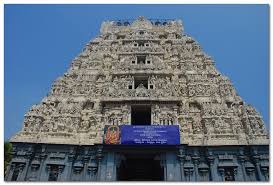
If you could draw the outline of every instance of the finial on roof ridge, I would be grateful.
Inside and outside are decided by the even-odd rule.
[[[141,21],[144,21],[145,19],[145,17],[144,16],[140,16],[137,18]]]

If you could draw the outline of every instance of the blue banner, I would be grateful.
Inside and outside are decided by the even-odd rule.
[[[134,126],[130,125],[122,125],[121,127],[120,125],[121,131],[121,144],[136,145],[140,144],[145,145],[179,145],[180,143],[180,139],[179,126],[171,126],[151,125],[147,126],[141,125]]]

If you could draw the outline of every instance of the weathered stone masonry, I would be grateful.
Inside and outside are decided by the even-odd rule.
[[[151,125],[179,125],[180,131],[181,146],[139,147],[148,153],[155,153],[155,160],[159,160],[164,172],[164,180],[171,181],[223,181],[227,180],[244,181],[267,181],[269,177],[269,137],[260,114],[250,105],[246,104],[238,95],[229,79],[218,72],[211,57],[205,54],[198,43],[192,38],[184,33],[182,22],[178,20],[149,20],[141,17],[133,21],[113,21],[103,22],[99,36],[87,44],[80,55],[73,60],[71,66],[65,74],[57,79],[52,86],[51,92],[39,104],[35,105],[26,113],[22,130],[9,140],[13,143],[13,156],[5,180],[30,181],[46,181],[50,180],[65,181],[113,181],[118,180],[118,171],[120,163],[127,159],[123,154],[139,149],[123,146],[106,146],[102,144],[104,125],[114,125],[131,124],[132,105],[143,104],[151,106]]]

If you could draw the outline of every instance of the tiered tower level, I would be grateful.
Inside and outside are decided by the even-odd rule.
[[[269,139],[261,115],[251,106],[245,103],[238,95],[229,79],[218,72],[211,57],[205,54],[198,43],[191,37],[185,34],[181,20],[149,20],[141,16],[135,21],[111,21],[103,22],[99,36],[87,44],[80,55],[75,58],[67,72],[55,81],[48,96],[43,99],[41,103],[33,106],[30,111],[26,113],[22,130],[16,135],[11,138],[11,142],[41,143],[59,144],[90,145],[103,144],[103,131],[105,125],[131,125],[132,105],[142,104],[149,105],[151,109],[151,125],[179,125],[181,143],[191,146],[216,145],[269,145]]]

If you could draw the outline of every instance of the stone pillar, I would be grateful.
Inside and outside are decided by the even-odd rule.
[[[95,181],[94,174],[95,176],[95,171],[93,171],[93,168],[88,167],[87,170],[87,175],[88,173],[86,181]]]
[[[4,175],[4,181],[8,181],[8,177],[10,173],[11,167],[10,163],[7,168],[6,173]]]
[[[210,181],[218,181],[218,179],[215,173],[217,173],[217,170],[215,170],[215,159],[213,155],[212,156],[212,152],[209,152],[207,158],[207,159],[209,163],[210,174],[209,172],[210,179],[209,177]]]
[[[166,153],[161,153],[160,156],[160,165],[163,169],[164,173],[164,181],[167,181],[167,174],[166,159]]]
[[[114,172],[115,162],[114,153],[110,152],[112,153],[107,153],[107,157],[106,172],[106,176],[105,180],[108,181],[114,181],[116,173],[115,175]]]
[[[46,159],[46,157],[47,157],[45,153],[41,153],[40,156],[41,162],[39,171],[38,176],[38,181],[45,181],[49,180],[46,178],[48,178],[47,173],[47,168],[45,163]]]
[[[261,170],[264,175],[264,179],[265,181],[269,181],[269,168],[261,168]]]
[[[253,146],[252,151],[252,158],[254,162],[255,167],[258,175],[258,180],[261,181],[265,180],[263,177],[262,172],[261,174],[260,163],[260,156],[258,155],[257,148],[254,148]]]
[[[63,173],[65,166],[61,165],[59,165],[58,168],[58,176],[57,181],[64,181],[64,177],[65,178]]]
[[[199,167],[198,170],[200,175],[199,176],[199,181],[208,181],[209,179],[209,169],[208,165],[204,162],[200,163],[202,164],[199,163]]]
[[[260,163],[260,156],[256,155],[255,155],[253,156],[252,156],[254,163],[258,176],[258,180],[261,181],[265,180],[263,177],[262,172],[261,174]]]
[[[255,171],[256,171],[254,166],[253,165],[254,168],[247,168],[246,171],[247,176],[246,181],[257,181],[257,179]]]
[[[95,156],[91,156],[91,158],[88,165],[88,173],[89,175],[88,180],[95,181],[97,180],[97,175],[98,165],[96,161],[95,160]]]
[[[238,173],[238,178],[239,176],[238,180],[245,181],[247,180],[247,178],[245,166],[246,156],[244,154],[243,148],[240,148],[240,152],[239,150],[240,155],[238,157],[238,161],[239,161],[242,173],[242,178],[240,178],[240,173]]]
[[[173,123],[173,125],[180,123],[178,121],[178,107],[175,107],[174,109],[175,119]]]
[[[69,155],[68,153],[66,166],[63,173],[66,178],[65,179],[66,181],[70,181],[71,179],[72,166],[74,159],[74,154],[70,153]]]
[[[190,165],[193,165],[189,162],[186,168],[185,165],[184,166],[185,169],[184,170],[186,178],[185,177],[186,181],[195,181],[192,179],[192,175],[194,170],[193,168],[195,167]]]
[[[102,165],[103,151],[103,146],[98,146],[97,153],[96,157],[98,162],[98,167],[97,178],[98,182],[99,180],[100,182],[102,177],[101,176],[102,170],[101,172]]]
[[[19,169],[19,174],[17,180],[18,181],[24,181],[25,179],[26,172],[27,168],[27,166],[24,162],[24,164],[20,164],[17,166]]]
[[[118,179],[117,168],[120,168],[120,166],[123,160],[125,160],[125,157],[121,154],[119,154],[115,153],[115,179],[116,181],[120,179]]]
[[[238,172],[238,168],[235,167],[233,170],[234,176],[234,180],[237,181],[243,181],[243,179],[242,174],[239,174]]]
[[[37,177],[36,175],[35,181],[38,181],[39,177],[38,174],[40,174],[41,168],[41,164],[39,165],[34,166],[34,169],[35,167],[37,171],[36,173]]]
[[[224,168],[219,168],[219,172],[221,176],[221,181],[225,181],[225,177],[224,176],[225,172]]]
[[[27,157],[26,164],[26,165],[23,176],[24,176],[23,182],[24,181],[28,181],[28,179],[27,179],[30,172],[31,174],[31,169],[32,171],[31,166],[31,162],[33,159],[33,152],[31,151],[30,150],[27,154],[26,159]]]
[[[86,149],[85,154],[83,158],[83,164],[84,162],[83,166],[84,164],[83,169],[83,181],[87,181],[88,179],[87,175],[88,173],[88,163],[90,159],[90,155],[88,155],[88,151]]]
[[[22,164],[19,165],[20,170],[20,174],[19,174],[17,182],[18,181],[25,181],[27,176],[28,171],[30,164],[31,158],[33,153],[32,152],[32,147],[30,146],[28,146],[26,153],[24,157],[25,158],[25,162],[22,166]]]
[[[46,145],[42,145],[42,147],[40,155],[40,165],[39,172],[36,174],[38,174],[37,181],[46,181],[48,180],[48,176],[46,176],[47,174],[46,164],[45,162],[47,157],[46,152]]]
[[[11,160],[9,167],[8,172],[7,170],[8,173],[5,178],[5,181],[11,181],[13,173],[15,168],[15,164],[14,163],[13,164]]]
[[[184,170],[185,155],[185,149],[184,148],[180,148],[179,151],[178,157],[180,161],[181,175],[181,181],[185,181]]]
[[[176,158],[175,154],[174,156],[172,152],[167,152],[166,155],[166,180],[169,181],[175,181],[177,177],[176,176],[175,177],[176,173],[174,165],[175,161],[174,163],[174,159],[176,159]]]
[[[194,156],[193,154],[192,159],[194,166],[194,175],[195,181],[199,181],[198,166],[199,161],[200,157],[198,156],[197,151],[194,151]]]
[[[37,162],[35,165],[35,163],[33,164],[32,162],[35,161],[33,162],[38,161],[40,160],[37,157],[37,155],[34,160],[33,159],[29,166],[29,169],[25,180],[28,181],[38,181],[38,177],[40,169],[40,163]]]

